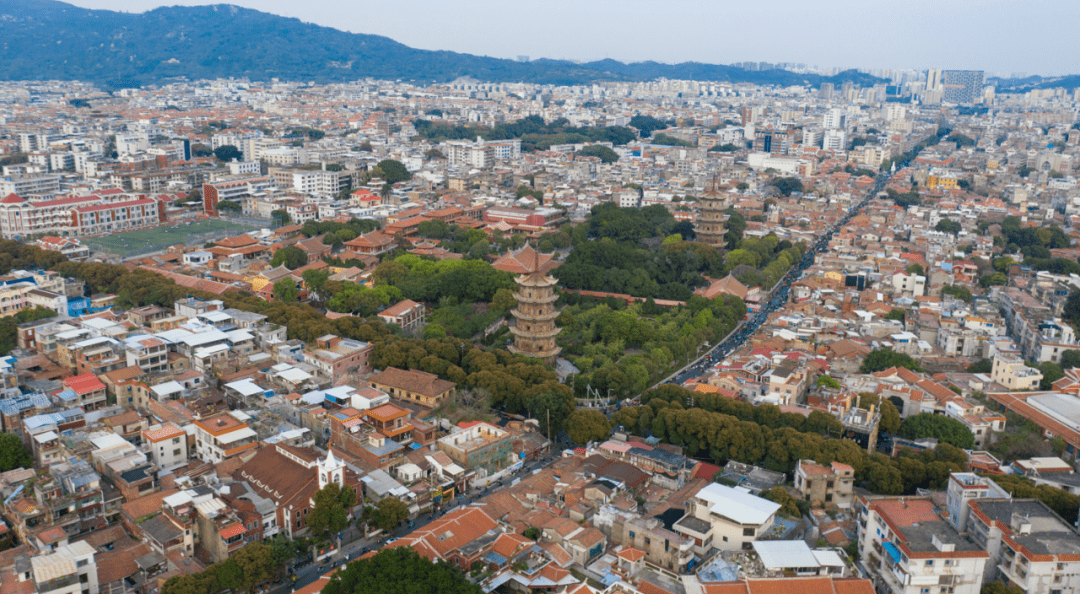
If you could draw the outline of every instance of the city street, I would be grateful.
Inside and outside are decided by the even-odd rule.
[[[515,479],[523,478],[557,460],[559,456],[556,451],[525,466],[511,477],[506,478],[489,488],[478,489],[454,500],[452,504],[433,514],[422,514],[413,520],[413,526],[404,523],[389,534],[381,534],[372,538],[362,538],[356,527],[350,527],[343,532],[343,544],[340,551],[321,563],[308,563],[296,569],[293,574],[297,577],[295,584],[288,575],[280,584],[274,584],[267,594],[285,594],[309,585],[334,568],[340,566],[347,560],[353,560],[366,552],[381,547],[389,537],[401,538],[416,530],[425,526],[434,520],[459,507],[477,501],[490,493],[507,485]]]

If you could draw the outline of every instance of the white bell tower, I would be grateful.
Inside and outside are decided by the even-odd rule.
[[[319,482],[319,488],[320,490],[330,483],[337,483],[340,487],[344,487],[344,476],[345,464],[334,456],[333,452],[331,447],[326,458],[318,462]]]

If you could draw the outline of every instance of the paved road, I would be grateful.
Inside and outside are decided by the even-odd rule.
[[[802,273],[813,264],[816,255],[826,250],[835,232],[848,223],[850,219],[860,213],[869,201],[880,193],[892,174],[886,172],[879,175],[873,187],[862,200],[852,207],[847,214],[816,241],[808,247],[803,257],[774,287],[770,293],[770,297],[761,310],[739,324],[733,333],[716,345],[701,357],[675,373],[664,382],[681,384],[689,379],[702,375],[706,370],[722,361],[726,356],[739,347],[767,320],[769,314],[777,310],[787,302],[791,285],[796,280],[801,277]]]
[[[350,528],[342,533],[343,544],[340,551],[321,563],[309,563],[295,569],[294,575],[298,578],[294,584],[289,577],[280,584],[275,584],[268,594],[285,594],[313,583],[321,576],[335,567],[341,566],[343,562],[354,559],[368,551],[379,548],[389,537],[400,538],[424,526],[452,510],[477,500],[500,488],[518,478],[523,478],[557,460],[559,455],[552,453],[525,466],[512,477],[508,477],[488,488],[475,489],[470,493],[456,499],[448,506],[433,514],[422,514],[413,521],[413,527],[405,523],[388,535],[382,534],[374,538],[363,538],[356,528]]]

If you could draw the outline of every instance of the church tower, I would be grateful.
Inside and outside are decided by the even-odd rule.
[[[320,491],[330,483],[336,483],[341,487],[345,487],[344,482],[345,464],[334,456],[331,446],[325,459],[318,462],[319,484]]]

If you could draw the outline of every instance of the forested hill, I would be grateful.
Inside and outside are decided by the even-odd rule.
[[[689,63],[670,65],[651,62],[626,64],[610,60],[582,64],[552,60],[521,62],[451,52],[414,49],[382,36],[350,33],[250,9],[228,5],[165,7],[138,14],[86,9],[53,0],[0,0],[0,61],[0,80],[87,80],[119,86],[131,86],[182,77],[193,79],[228,77],[324,82],[356,80],[363,77],[444,82],[467,76],[484,81],[515,81],[548,84],[578,84],[599,81],[627,81],[665,78],[789,85],[818,85],[822,82],[870,84],[881,80],[852,70],[833,77],[797,74],[783,70],[751,71],[729,66]]]

